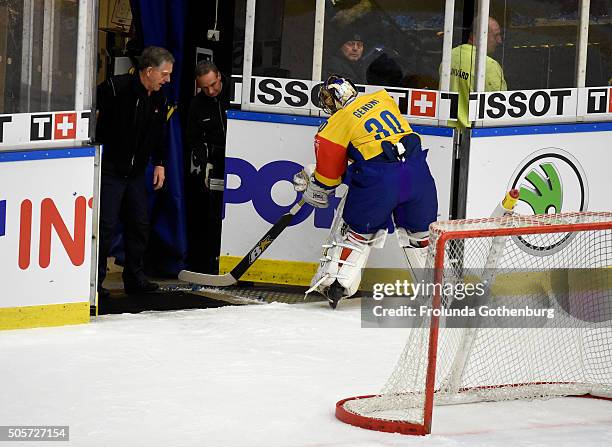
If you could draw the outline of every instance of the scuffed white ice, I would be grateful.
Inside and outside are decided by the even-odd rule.
[[[374,432],[343,424],[334,418],[335,403],[342,398],[379,392],[393,368],[407,337],[407,329],[361,329],[359,299],[341,302],[336,311],[331,311],[325,302],[293,305],[277,304],[101,317],[90,325],[0,332],[0,425],[70,425],[71,446],[263,446],[267,447],[404,446],[603,446],[612,440],[612,402],[572,398],[533,402],[488,403],[435,408],[433,435],[424,438]]]

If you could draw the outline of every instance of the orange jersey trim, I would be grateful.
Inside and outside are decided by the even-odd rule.
[[[346,169],[347,163],[347,148],[342,145],[326,139],[316,134],[315,141],[315,153],[317,162],[316,165],[315,177],[318,181],[327,186],[336,186],[342,182],[341,178]]]

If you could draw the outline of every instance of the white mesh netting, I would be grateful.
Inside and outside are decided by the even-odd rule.
[[[439,321],[437,359],[435,367],[434,400],[435,405],[468,402],[544,398],[557,396],[591,394],[612,398],[612,308],[610,275],[612,264],[612,213],[594,213],[587,212],[539,216],[509,216],[501,218],[440,222],[432,225],[427,267],[434,267],[437,241],[445,233],[455,233],[443,246],[443,284],[466,282],[469,275],[490,285],[483,304],[522,307],[529,306],[554,308],[554,320],[543,317],[522,322],[517,328],[496,327],[495,320],[472,319],[468,327],[449,328],[443,315]],[[344,410],[369,418],[423,424],[431,318],[424,318],[419,328],[410,329],[406,345],[394,370],[379,396],[350,400],[344,403]],[[493,229],[508,233],[520,227],[522,235],[495,235],[476,237],[476,233]],[[455,298],[442,296],[441,307],[451,308],[459,303]],[[419,298],[428,305],[432,306],[432,295]],[[458,231],[473,233],[456,238]],[[526,234],[531,231],[550,231],[539,234]]]

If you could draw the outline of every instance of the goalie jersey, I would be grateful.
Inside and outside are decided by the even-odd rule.
[[[316,168],[315,177],[318,182],[327,187],[334,187],[340,184],[347,167],[348,160],[370,160],[383,152],[381,141],[388,141],[395,144],[403,137],[413,132],[407,121],[402,115],[394,99],[384,90],[358,97],[346,106],[335,113],[320,127],[315,139]]]

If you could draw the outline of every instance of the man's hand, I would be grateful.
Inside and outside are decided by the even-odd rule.
[[[153,186],[154,190],[158,190],[163,187],[163,186],[165,179],[165,168],[162,166],[156,166],[154,167],[153,178]]]

